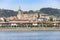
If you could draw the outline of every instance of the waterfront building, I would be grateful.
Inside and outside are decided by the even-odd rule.
[[[20,25],[18,26],[22,25],[26,26],[24,25],[38,25],[44,23],[42,22],[47,23],[50,21],[50,17],[54,18],[53,19],[53,21],[51,22],[54,26],[55,25],[59,24],[60,26],[60,21],[56,21],[56,17],[48,15],[49,14],[45,14],[43,13],[41,14],[39,13],[40,14],[36,13],[32,12],[34,13],[25,13],[19,8],[17,16],[13,16],[6,18],[0,18],[0,26],[3,25],[8,26],[6,25],[11,26],[16,26]],[[2,20],[2,21],[1,22],[1,20]]]
[[[27,14],[23,13],[23,11],[19,8],[17,16],[18,20],[26,20],[33,21],[37,21],[38,14],[36,13],[27,13],[29,14],[25,13]]]
[[[48,17],[51,17],[47,14],[39,14],[39,18],[38,21],[47,21],[51,18]]]

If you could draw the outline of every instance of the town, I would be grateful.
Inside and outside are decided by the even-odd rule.
[[[60,27],[60,18],[55,17],[55,16],[42,13],[43,14],[37,13],[33,13],[27,14],[25,13],[19,8],[17,16],[13,16],[9,17],[5,18],[7,17],[0,17],[0,27]]]

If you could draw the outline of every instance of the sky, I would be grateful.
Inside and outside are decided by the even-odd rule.
[[[34,10],[40,10],[42,8],[48,8],[46,7],[56,8],[60,9],[60,0],[0,0],[0,8],[3,9],[8,9],[17,11],[19,8],[20,7],[23,11]]]

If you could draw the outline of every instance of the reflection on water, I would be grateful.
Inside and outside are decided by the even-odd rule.
[[[60,40],[60,31],[0,31],[0,40]]]

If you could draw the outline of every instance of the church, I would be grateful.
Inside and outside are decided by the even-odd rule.
[[[10,23],[20,23],[18,24],[25,23],[37,23],[38,19],[37,20],[38,16],[38,13],[25,13],[19,8],[17,15],[18,16],[12,16],[6,19],[9,20]]]
[[[33,13],[29,14],[31,13],[26,14],[28,13],[24,14],[23,11],[19,8],[17,16],[18,20],[27,20],[32,21],[30,20],[35,21],[36,21],[38,17],[38,13]]]

